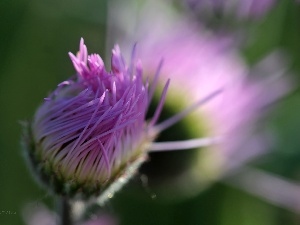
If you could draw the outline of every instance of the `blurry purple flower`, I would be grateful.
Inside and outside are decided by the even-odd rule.
[[[36,204],[29,204],[24,208],[23,213],[23,217],[27,225],[55,225],[60,224],[59,221],[60,221],[58,215],[54,212],[50,210],[44,205],[40,203],[38,205]],[[112,216],[108,214],[103,214],[96,216],[84,222],[78,222],[74,224],[76,225],[116,225],[118,224],[117,219]]]
[[[106,215],[102,215],[99,217],[97,217],[83,223],[77,224],[80,225],[114,225],[118,224],[116,220],[117,219],[115,219],[110,216]]]
[[[276,0],[259,0],[261,1],[255,0],[249,0],[247,1],[240,1],[240,4],[238,8],[239,12],[239,15],[243,17],[248,17],[259,18],[261,17],[271,9],[274,4],[275,4]]]
[[[232,39],[232,44],[236,46],[241,46],[245,47],[251,40],[253,33],[252,25],[260,23],[274,7],[277,1],[275,0],[181,0],[183,5],[186,17],[192,18],[200,24],[205,26],[214,31],[215,33],[228,36]]]
[[[253,77],[252,79],[248,76],[250,72],[234,49],[230,48],[228,40],[213,35],[198,25],[177,15],[170,13],[162,6],[157,4],[152,7],[148,4],[145,10],[140,12],[143,18],[138,19],[135,30],[127,31],[129,35],[125,38],[124,43],[130,40],[138,40],[141,57],[145,72],[152,75],[160,58],[164,59],[160,75],[171,79],[171,85],[168,92],[169,97],[166,102],[166,106],[171,108],[182,107],[216,90],[222,90],[222,93],[194,112],[187,123],[192,131],[198,135],[203,134],[210,140],[216,140],[215,144],[201,152],[199,157],[200,163],[193,172],[196,177],[203,177],[208,180],[217,178],[221,175],[241,165],[259,155],[264,153],[268,147],[269,141],[263,132],[258,133],[259,122],[267,106],[275,101],[289,90],[289,84],[284,80],[278,78],[277,74],[271,73],[267,70],[262,72],[263,77]],[[153,145],[152,150],[157,146],[157,150],[167,148],[172,149],[183,148],[180,144],[176,145]],[[124,13],[124,18],[119,14],[119,21],[125,22],[129,16]],[[281,64],[273,61],[271,67]],[[112,10],[111,15],[116,15]],[[196,146],[191,143],[191,148]],[[191,183],[186,181],[181,183]]]
[[[227,15],[233,15],[239,18],[247,19],[245,18],[253,19],[257,19],[261,17],[271,9],[274,4],[275,4],[276,0],[219,0],[187,0],[186,3],[191,9],[201,12],[219,13]]]
[[[259,85],[249,83],[246,79],[246,69],[238,57],[232,52],[227,52],[215,37],[209,37],[205,35],[199,35],[184,28],[182,29],[174,30],[163,38],[154,43],[151,37],[151,43],[141,43],[143,53],[142,56],[145,70],[152,74],[153,65],[157,64],[157,59],[153,56],[158,55],[164,58],[164,62],[161,72],[161,76],[165,76],[171,79],[172,84],[169,90],[170,101],[166,101],[167,106],[174,107],[179,103],[184,104],[194,101],[210,93],[215,90],[222,89],[223,93],[195,112],[199,115],[193,117],[193,125],[192,129],[205,134],[210,137],[217,137],[222,140],[215,148],[219,152],[213,157],[221,157],[222,159],[213,158],[215,162],[208,163],[217,167],[217,160],[231,159],[238,156],[247,156],[257,149],[241,147],[251,131],[256,120],[260,115],[260,111],[265,104],[268,96],[264,95],[260,96],[261,92]],[[210,148],[209,155],[214,151]],[[171,99],[177,99],[176,102]]]
[[[145,71],[151,71],[157,60],[154,56],[158,55],[164,58],[164,62],[161,72],[161,76],[170,78],[172,83],[169,90],[170,101],[166,100],[166,106],[176,107],[176,105],[180,103],[184,105],[189,102],[192,102],[203,97],[212,92],[219,89],[223,90],[222,94],[216,97],[195,112],[190,124],[195,132],[198,128],[198,133],[203,133],[209,137],[220,138],[218,144],[203,153],[212,156],[211,161],[205,161],[206,167],[212,167],[212,169],[217,169],[217,173],[223,173],[228,169],[233,168],[258,155],[264,153],[268,144],[261,133],[256,133],[259,121],[262,117],[266,107],[284,94],[288,89],[287,82],[278,80],[274,73],[269,77],[262,78],[257,77],[252,79],[248,76],[249,71],[235,52],[223,46],[217,37],[207,35],[201,30],[191,30],[191,24],[188,29],[187,26],[178,26],[155,42],[153,37],[151,37],[151,43],[141,43],[143,53],[141,57],[144,63]],[[209,160],[203,154],[201,160]]]
[[[58,216],[53,212],[48,209],[47,207],[42,204],[37,205],[29,204],[24,208],[23,213],[23,217],[27,225],[42,225],[40,224],[47,225],[57,225],[59,220],[58,221]]]

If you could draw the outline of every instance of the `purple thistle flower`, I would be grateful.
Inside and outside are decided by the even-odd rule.
[[[146,146],[152,141],[153,137],[145,121],[146,112],[148,105],[148,84],[144,84],[140,62],[133,62],[128,69],[117,45],[113,48],[111,62],[111,73],[105,70],[103,61],[98,54],[89,54],[82,38],[77,56],[69,53],[78,77],[60,83],[58,87],[37,110],[31,127],[33,140],[35,147],[33,154],[34,160],[39,162],[39,166],[45,175],[53,180],[57,189],[58,183],[64,184],[60,192],[66,194],[81,191],[88,195],[96,191],[98,192],[120,177],[127,166],[135,162],[143,161],[146,153]]]
[[[146,113],[154,91],[155,85],[148,90],[148,83],[143,81],[141,63],[134,58],[134,49],[129,67],[125,63],[118,46],[113,49],[111,61],[111,71],[107,72],[104,67],[104,63],[98,54],[89,54],[82,38],[77,56],[69,54],[77,74],[75,78],[60,83],[57,88],[38,109],[25,137],[25,145],[30,163],[45,184],[51,187],[54,192],[63,195],[85,197],[102,194],[100,198],[104,200],[121,187],[136,170],[139,165],[146,159],[148,149],[158,132],[162,130],[155,125],[164,104],[169,81],[165,85],[159,104],[153,117],[150,121],[146,121]],[[191,110],[214,96],[216,92],[196,104],[182,113],[168,120],[168,127],[180,119]]]

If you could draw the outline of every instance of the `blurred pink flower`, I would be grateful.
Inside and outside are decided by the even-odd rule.
[[[44,204],[40,203],[37,205],[29,204],[24,208],[23,212],[23,216],[24,220],[27,225],[56,225],[60,224],[58,215],[54,212],[48,209]],[[112,216],[108,214],[102,214],[83,222],[78,222],[74,224],[77,225],[116,225],[118,224],[117,219]]]
[[[241,19],[241,18],[246,19],[246,18],[251,19],[257,19],[261,17],[271,9],[276,2],[276,0],[184,0],[184,3],[190,8],[197,11],[202,12],[218,13],[223,14],[234,16]]]
[[[59,220],[58,221],[58,216],[53,212],[48,209],[45,205],[41,204],[29,204],[24,208],[23,213],[23,217],[27,225],[39,225],[43,224],[44,225],[57,225]]]
[[[167,5],[155,3],[145,4],[138,14],[143,16],[137,19],[134,29],[128,29],[123,43],[133,40],[137,40],[144,69],[148,74],[152,74],[162,58],[164,60],[161,69],[161,77],[170,78],[171,82],[165,107],[183,107],[217,90],[222,90],[221,94],[217,96],[195,112],[189,123],[190,129],[199,134],[204,134],[208,137],[217,139],[213,146],[200,153],[201,166],[196,169],[196,177],[208,170],[208,179],[213,179],[226,172],[265,152],[268,147],[269,141],[264,132],[258,132],[259,124],[267,106],[275,101],[289,90],[289,83],[278,77],[277,71],[273,74],[269,74],[268,68],[263,68],[257,76],[249,76],[250,71],[231,44],[231,40],[213,35],[209,32],[193,22],[171,11]],[[110,15],[119,15],[113,19],[124,23],[131,18],[130,11],[121,15],[115,12],[113,7]],[[277,68],[276,61],[271,61],[272,66]],[[121,27],[124,31],[127,27]]]
[[[118,224],[116,220],[110,216],[106,215],[102,215],[102,216],[97,217],[83,223],[77,224],[80,225],[116,225]]]

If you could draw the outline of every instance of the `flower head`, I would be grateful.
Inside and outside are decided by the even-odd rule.
[[[117,45],[113,48],[111,62],[111,72],[105,70],[103,61],[99,55],[93,54],[88,55],[87,49],[82,38],[79,52],[75,55],[69,53],[71,59],[77,73],[75,78],[62,82],[58,87],[44,102],[38,109],[31,124],[27,143],[27,149],[29,139],[31,143],[28,150],[30,161],[41,176],[44,182],[58,193],[70,196],[77,194],[87,196],[100,193],[117,180],[124,182],[131,172],[131,168],[145,159],[147,147],[154,137],[149,130],[145,118],[148,105],[148,84],[144,84],[140,62],[132,61],[128,68]]]
[[[172,27],[160,36],[153,35],[141,42],[140,54],[144,65],[144,70],[150,74],[154,67],[158,62],[157,55],[165,59],[161,72],[161,76],[170,77],[172,84],[168,91],[169,97],[165,105],[174,108],[203,98],[216,90],[222,90],[222,93],[194,112],[190,125],[190,129],[199,134],[220,139],[216,144],[209,149],[207,153],[221,158],[223,166],[230,167],[254,156],[265,152],[266,145],[261,142],[262,134],[256,135],[258,124],[267,106],[289,91],[290,85],[286,80],[280,79],[277,73],[283,73],[284,69],[272,70],[270,76],[268,69],[261,65],[260,71],[257,70],[254,79],[247,75],[251,72],[234,50],[230,48],[217,36],[209,34],[203,29],[182,23]],[[275,55],[271,55],[263,65],[275,67],[276,63]],[[218,162],[209,162],[210,166],[216,166]],[[264,77],[258,78],[262,73]]]
[[[213,34],[196,23],[175,13],[168,11],[157,3],[154,5],[148,4],[142,12],[143,17],[137,23],[134,30],[127,29],[128,36],[124,43],[130,40],[139,40],[139,48],[144,70],[147,74],[152,74],[160,58],[164,59],[160,77],[167,77],[171,79],[172,84],[168,91],[168,97],[165,107],[173,110],[179,107],[185,107],[189,102],[193,102],[217,90],[222,90],[222,93],[197,110],[193,114],[186,122],[187,129],[198,137],[202,135],[210,138],[192,142],[186,142],[182,145],[155,145],[153,150],[170,149],[174,150],[185,145],[186,148],[196,148],[204,144],[206,148],[193,156],[193,167],[189,166],[190,171],[183,170],[180,177],[176,173],[176,178],[172,177],[163,184],[171,183],[173,191],[175,186],[173,181],[180,186],[189,190],[193,187],[193,180],[200,180],[200,184],[206,184],[213,180],[218,179],[226,173],[259,155],[265,153],[268,148],[269,140],[263,131],[258,134],[260,120],[267,106],[288,91],[289,87],[286,81],[278,78],[276,73],[282,70],[269,74],[265,71],[257,76],[248,77],[250,71],[227,39]],[[112,11],[110,15],[120,15],[119,20],[124,21],[130,17],[130,13],[117,14]],[[215,141],[211,146],[211,136]],[[156,169],[157,165],[153,164],[152,170]],[[156,176],[162,176],[161,170]],[[170,162],[167,166],[174,167]],[[195,189],[200,190],[198,184]],[[183,158],[179,157],[179,161],[181,162]],[[159,153],[155,157],[160,158]],[[259,78],[261,74],[265,76]],[[147,171],[152,171],[149,167]],[[154,154],[151,158],[155,158]]]

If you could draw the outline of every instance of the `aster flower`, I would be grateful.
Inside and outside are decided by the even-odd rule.
[[[214,37],[202,36],[182,27],[178,30],[174,29],[171,36],[167,35],[155,43],[145,43],[143,51],[148,54],[141,54],[144,62],[144,68],[150,72],[152,67],[157,63],[153,56],[160,54],[164,59],[164,64],[161,70],[162,77],[166,76],[170,77],[172,81],[172,85],[169,90],[170,99],[177,99],[176,102],[166,100],[166,107],[176,109],[179,105],[184,106],[186,102],[193,101],[216,89],[222,89],[223,93],[213,99],[200,109],[196,110],[187,121],[188,125],[193,132],[204,135],[206,137],[212,137],[216,140],[214,144],[206,150],[199,153],[198,160],[198,165],[192,173],[195,173],[194,181],[200,180],[205,183],[211,180],[217,179],[220,175],[258,155],[263,153],[264,147],[259,139],[251,139],[250,137],[254,132],[257,120],[261,117],[262,109],[272,100],[270,96],[262,95],[263,87],[258,83],[253,83],[246,78],[247,69],[235,53],[227,51]],[[179,144],[173,145],[158,144],[152,146],[152,151],[169,148],[174,151],[177,147],[182,148]],[[190,149],[197,147],[191,143]],[[186,142],[183,142],[184,147],[188,146]],[[181,180],[180,183],[186,183]]]
[[[276,5],[277,1],[275,0],[185,0],[181,1],[183,7],[183,11],[187,17],[192,18],[200,24],[205,26],[212,30],[217,34],[229,37],[232,41],[231,45],[239,46],[243,48],[251,43],[251,38],[256,31],[257,26],[264,20]]]
[[[172,84],[168,91],[169,97],[164,106],[172,110],[183,107],[189,102],[201,98],[214,90],[223,89],[222,93],[194,112],[185,123],[188,129],[198,136],[202,135],[207,138],[205,143],[205,138],[174,143],[156,143],[151,146],[152,151],[171,150],[186,148],[196,148],[200,146],[208,146],[193,157],[194,167],[188,172],[182,171],[181,176],[174,178],[173,182],[186,189],[195,191],[230,172],[254,158],[265,153],[270,141],[264,132],[258,132],[260,120],[268,106],[286,93],[289,89],[289,83],[282,79],[278,79],[284,71],[278,70],[270,75],[267,71],[261,71],[265,78],[257,76],[252,78],[248,76],[250,72],[228,40],[214,35],[194,22],[180,16],[171,11],[168,6],[150,3],[145,6],[145,10],[140,13],[144,17],[137,22],[132,30],[122,27],[128,36],[123,39],[124,46],[130,40],[139,40],[140,54],[143,61],[144,71],[149,74],[153,73],[154,66],[159,62],[161,56],[164,60],[160,73],[162,77],[170,77]],[[127,9],[130,13],[117,14],[112,11],[110,15],[120,15],[114,20],[123,21],[131,18],[131,9]],[[173,191],[176,186],[170,180],[166,180],[164,184],[171,184]],[[155,154],[150,157],[155,158]],[[193,186],[193,182],[198,184]],[[171,189],[167,189],[168,194]]]
[[[38,109],[24,139],[25,145],[30,163],[45,185],[57,194],[69,197],[86,197],[102,195],[101,201],[111,197],[114,191],[118,190],[136,170],[136,169],[146,158],[149,147],[160,130],[156,124],[164,103],[169,82],[164,86],[160,101],[152,119],[146,122],[145,116],[155,88],[155,82],[148,91],[148,83],[143,81],[141,62],[135,61],[134,50],[131,59],[131,64],[127,67],[118,47],[113,48],[111,62],[111,71],[107,72],[99,55],[95,54],[88,55],[87,49],[82,38],[80,45],[80,50],[76,56],[70,53],[71,59],[77,73],[75,78],[62,82],[58,87],[44,102]],[[165,129],[173,124],[199,105],[216,95],[218,90],[181,113],[166,121]],[[155,73],[157,78],[160,73]]]
[[[228,0],[230,1],[216,0],[211,1],[209,0],[187,0],[189,1],[184,1],[191,9],[195,9],[201,12],[206,10],[206,11],[211,13],[226,14],[232,14],[239,18],[245,19],[246,18],[250,18],[254,19],[262,17],[266,13],[272,8],[276,1],[274,0],[242,0],[236,1]]]

